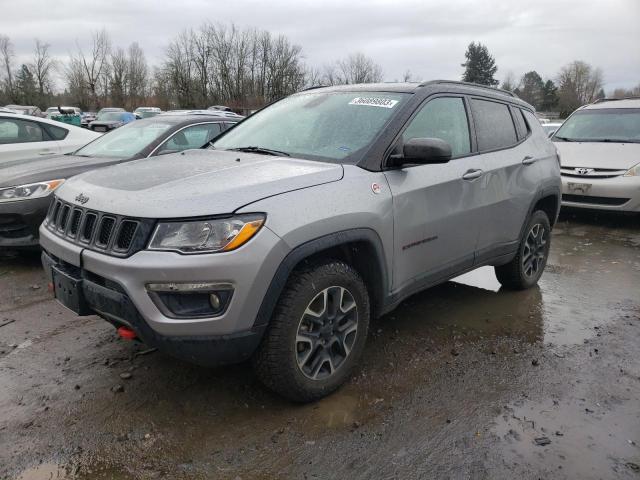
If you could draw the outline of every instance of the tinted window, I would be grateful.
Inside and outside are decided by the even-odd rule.
[[[441,97],[429,101],[412,120],[403,134],[403,143],[413,138],[439,138],[448,142],[451,147],[453,158],[470,153],[470,138],[467,117],[463,99],[451,97]]]
[[[518,135],[518,139],[522,139],[526,137],[529,133],[527,125],[524,119],[522,111],[518,108],[512,108],[512,112],[513,116],[515,122]]]
[[[43,141],[47,139],[41,127],[35,122],[34,122],[11,118],[0,118],[0,144],[25,143]]]
[[[197,149],[202,147],[217,136],[221,131],[221,124],[217,123],[211,123],[209,124],[195,125],[179,131],[163,144],[158,153],[166,151],[180,151],[190,149]]]
[[[514,145],[517,141],[516,133],[513,121],[507,105],[495,102],[476,99],[472,99],[471,102],[477,137],[478,147],[480,151],[485,151],[504,148]]]
[[[63,128],[51,125],[48,125],[49,134],[50,133],[54,140],[60,140],[64,139],[67,135],[68,134],[68,130]]]

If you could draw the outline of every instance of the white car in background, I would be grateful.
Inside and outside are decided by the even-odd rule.
[[[551,139],[559,152],[561,160],[562,192],[562,206],[625,212],[640,212],[640,98],[636,99],[603,100],[581,107],[572,114],[555,133]]]
[[[77,127],[48,119],[32,117],[23,115],[0,112],[0,165],[11,161],[42,156],[47,156],[72,152],[78,149],[101,135],[101,134]]]

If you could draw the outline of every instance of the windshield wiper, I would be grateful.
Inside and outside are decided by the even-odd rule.
[[[574,140],[566,137],[558,136],[557,135],[552,137],[554,139],[559,139],[563,141],[570,142],[576,141]]]
[[[588,141],[594,142],[615,143],[635,143],[639,142],[637,140],[629,139],[621,139],[601,138],[603,139],[597,138],[599,139],[591,139]]]
[[[248,146],[244,147],[240,147],[228,149],[231,151],[238,151],[252,153],[263,154],[277,156],[285,156],[289,157],[290,155],[289,153],[281,151],[266,148],[257,146]]]

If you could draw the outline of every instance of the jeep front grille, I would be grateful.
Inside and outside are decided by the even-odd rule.
[[[45,227],[55,235],[80,246],[114,256],[128,256],[144,248],[155,223],[154,220],[149,219],[125,217],[88,209],[56,199],[52,204],[45,221]]]

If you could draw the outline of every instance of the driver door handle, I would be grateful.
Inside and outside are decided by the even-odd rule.
[[[463,173],[462,179],[467,180],[474,180],[481,177],[482,176],[484,172],[482,170],[478,169],[470,169],[472,170],[468,170],[464,175]]]
[[[537,159],[531,156],[527,155],[527,157],[526,155],[522,161],[523,166],[524,165],[531,165],[536,162]]]

